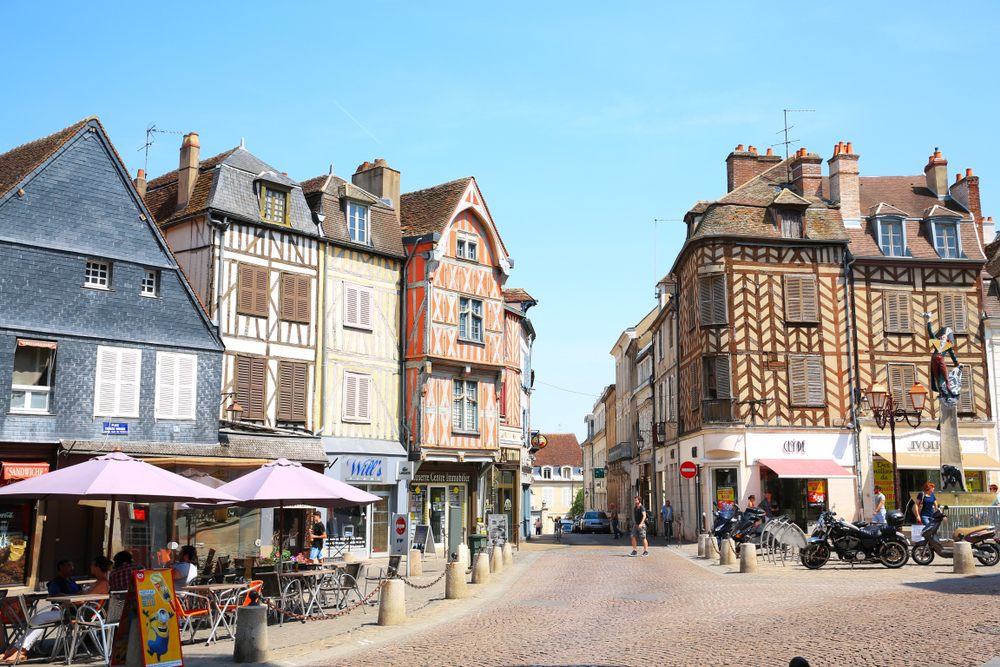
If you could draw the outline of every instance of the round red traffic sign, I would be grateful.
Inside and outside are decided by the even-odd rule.
[[[680,473],[682,477],[689,479],[694,478],[697,474],[697,467],[694,462],[690,461],[686,461],[681,464],[680,469]]]
[[[404,535],[406,528],[406,521],[404,517],[398,517],[395,522],[395,532],[400,536]]]

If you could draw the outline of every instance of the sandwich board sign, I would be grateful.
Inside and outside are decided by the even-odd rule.
[[[125,603],[120,622],[116,629],[112,645],[110,662],[111,666],[126,665],[130,633],[138,631],[143,663],[146,667],[183,667],[180,631],[175,611],[176,603],[173,588],[172,573],[170,569],[137,570],[133,576],[133,583],[125,599]],[[137,622],[137,629],[131,626]]]

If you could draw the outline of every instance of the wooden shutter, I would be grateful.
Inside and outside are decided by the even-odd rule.
[[[822,357],[815,355],[790,355],[788,360],[789,386],[790,399],[792,406],[809,407],[822,407],[825,403]]]
[[[371,376],[353,373],[344,373],[344,419],[352,421],[370,421]]]
[[[786,322],[818,322],[817,286],[815,275],[785,275],[783,279],[785,318]]]
[[[177,373],[176,390],[177,394],[176,405],[176,418],[194,420],[196,411],[197,383],[197,356],[186,354],[177,355]]]
[[[370,421],[370,408],[371,380],[371,376],[358,376],[357,384],[358,388],[358,398],[357,402],[358,408],[358,420]]]
[[[702,325],[712,325],[725,324],[727,320],[727,312],[725,282],[725,276],[721,274],[702,277],[699,281],[700,312]]]
[[[244,410],[241,416],[242,419],[253,420],[264,420],[266,360],[260,357],[238,356],[236,360],[236,400]]]
[[[714,366],[717,397],[721,400],[729,400],[731,396],[730,365],[730,358],[727,356],[718,356],[713,358]]]
[[[362,288],[358,290],[358,327],[372,329],[372,290],[367,288]]]
[[[280,294],[281,302],[281,320],[308,323],[310,320],[310,280],[308,276],[288,273],[282,273]]]
[[[97,362],[95,396],[95,416],[115,416],[116,407],[118,368],[118,354],[115,348],[99,346],[97,354]]]
[[[890,393],[897,408],[912,411],[913,407],[909,398],[909,390],[915,382],[915,366],[912,364],[887,364],[887,374]]]
[[[959,293],[948,293],[940,295],[939,302],[941,317],[941,326],[951,327],[956,334],[962,334],[967,333],[967,315],[965,294]]]
[[[155,414],[157,419],[174,419],[177,411],[177,393],[176,389],[177,373],[176,355],[162,352],[156,354],[156,383]]]
[[[306,421],[306,410],[308,370],[308,366],[303,363],[280,361],[278,367],[277,421],[302,423]]]
[[[360,326],[360,291],[359,286],[344,282],[344,301],[345,305],[344,322],[346,326],[356,327]]]
[[[506,380],[501,381],[499,400],[499,414],[502,419],[506,419],[507,413],[506,399],[507,397],[507,384]]]
[[[965,414],[975,414],[975,409],[973,397],[974,381],[974,373],[972,368],[967,365],[963,365],[963,371],[962,386],[959,397],[957,409],[958,413]]]
[[[266,268],[240,263],[238,273],[237,310],[241,314],[262,317],[268,317],[269,301],[269,273]]]
[[[912,325],[911,296],[909,292],[897,291],[883,291],[883,301],[884,331],[895,333],[912,333]]]
[[[106,347],[100,346],[98,350],[96,388],[95,389],[95,416],[139,417],[139,406],[141,358],[141,351],[137,349]]]

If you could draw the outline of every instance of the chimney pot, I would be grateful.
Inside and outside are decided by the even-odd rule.
[[[137,169],[137,176],[133,182],[136,190],[142,199],[146,197],[147,185],[144,169]]]
[[[773,148],[768,147],[766,151],[766,156],[773,156]]]
[[[853,154],[853,146],[852,142],[847,142],[846,147],[846,152],[849,154]]]
[[[137,174],[137,178],[141,179],[145,178],[145,173],[144,169],[138,169]]]
[[[973,170],[972,168],[966,168],[965,173],[966,178],[972,177],[974,175]]]
[[[742,144],[738,144],[735,149],[737,151],[743,151],[744,149],[744,145]]]
[[[934,153],[930,157],[928,163],[924,169],[926,183],[926,187],[933,192],[940,198],[948,194],[949,188],[947,181],[948,176],[947,171],[948,162],[942,155],[939,148],[935,147]]]

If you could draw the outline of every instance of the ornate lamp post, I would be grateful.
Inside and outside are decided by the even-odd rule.
[[[877,383],[868,389],[866,398],[877,426],[882,431],[888,424],[890,431],[893,477],[894,501],[896,509],[901,509],[900,482],[896,451],[895,423],[905,421],[912,428],[919,428],[928,392],[920,383],[916,382],[908,391],[913,411],[907,411],[896,405],[892,395],[883,383]]]

